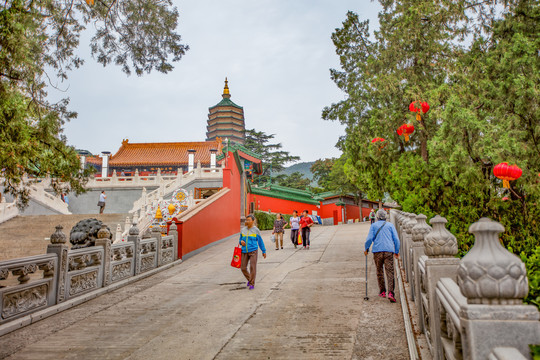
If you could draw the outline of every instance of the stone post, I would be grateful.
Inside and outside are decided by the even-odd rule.
[[[436,297],[436,291],[437,283],[441,278],[446,277],[456,280],[457,270],[460,260],[455,257],[458,250],[456,237],[449,232],[445,227],[447,220],[438,215],[429,220],[433,228],[424,238],[424,252],[427,257],[421,257],[425,264],[426,281],[425,282],[428,306],[427,314],[424,312],[425,322],[427,327],[424,331],[431,345],[434,360],[440,360],[444,359],[442,350],[440,313]]]
[[[117,226],[116,230],[114,243],[118,243],[122,241],[122,229],[120,224],[117,224]]]
[[[420,257],[424,255],[424,238],[432,229],[426,222],[427,217],[421,213],[420,215],[416,216],[417,223],[412,227],[412,249],[413,277],[414,283],[411,287],[413,295],[413,299],[417,306],[420,326],[420,330],[423,331],[423,311],[421,293],[420,285],[421,283],[421,277],[418,265]]]
[[[457,283],[462,293],[467,299],[467,304],[460,309],[463,352],[464,358],[471,359],[486,359],[494,347],[513,347],[517,349],[526,357],[530,358],[529,344],[540,344],[540,317],[536,306],[522,304],[522,299],[528,294],[528,283],[525,265],[517,256],[511,253],[501,245],[498,234],[505,230],[501,224],[487,218],[483,218],[469,227],[469,232],[475,234],[475,244],[461,261],[457,274]]]
[[[169,236],[172,236],[173,238],[173,250],[174,254],[173,255],[173,259],[176,260],[178,259],[178,235],[177,226],[175,222],[173,221],[170,226],[169,229]]]
[[[101,228],[97,234],[98,239],[95,242],[95,246],[102,246],[104,249],[104,258],[102,263],[103,269],[103,286],[108,286],[111,282],[111,239],[112,235],[105,224],[102,224]]]
[[[129,230],[127,240],[134,243],[134,252],[133,256],[135,264],[135,275],[139,274],[140,272],[140,243],[139,230],[137,226],[137,222],[135,220],[132,224],[131,228]]]
[[[403,250],[406,281],[410,283],[411,281],[411,276],[412,272],[411,267],[411,256],[410,251],[412,247],[411,245],[412,239],[412,228],[416,223],[416,218],[413,219],[414,214],[406,213],[405,218],[403,225]]]
[[[155,238],[156,240],[156,249],[157,263],[157,267],[161,266],[162,250],[162,239],[161,228],[158,224],[152,227],[151,237]]]
[[[62,231],[63,227],[60,225],[56,225],[56,230],[50,237],[50,243],[47,247],[47,253],[53,253],[57,255],[58,259],[58,266],[56,282],[57,286],[56,293],[56,303],[60,303],[64,301],[66,297],[65,291],[65,287],[66,277],[68,270],[68,245],[66,245],[67,239],[66,235]]]

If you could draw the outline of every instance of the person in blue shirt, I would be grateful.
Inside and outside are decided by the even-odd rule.
[[[372,250],[377,272],[377,278],[380,291],[379,296],[384,298],[387,297],[390,302],[396,302],[394,291],[394,264],[393,257],[399,258],[400,243],[397,232],[393,224],[386,221],[386,212],[382,209],[377,211],[376,215],[377,221],[371,225],[366,241],[364,254],[367,256],[370,247],[373,242]],[[384,274],[386,272],[388,287],[388,293],[386,293]]]
[[[250,290],[254,290],[258,253],[258,249],[260,248],[263,254],[263,256],[266,260],[266,251],[264,243],[259,230],[254,224],[255,220],[254,216],[250,214],[246,216],[245,224],[246,226],[241,230],[239,243],[242,247],[241,266],[241,270],[248,281],[247,284]],[[247,268],[249,262],[249,272]]]

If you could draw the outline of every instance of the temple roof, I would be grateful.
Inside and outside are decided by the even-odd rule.
[[[235,108],[243,109],[243,107],[236,104],[228,98],[223,98],[219,103],[214,106],[210,107],[209,110],[211,110],[217,107],[228,106],[237,107]]]
[[[114,166],[161,165],[179,165],[188,163],[188,150],[192,149],[196,150],[194,160],[196,164],[199,160],[203,164],[210,164],[210,149],[216,149],[219,153],[220,145],[219,141],[185,142],[144,143],[129,143],[127,139],[122,142],[122,145],[116,153],[109,159],[109,166],[114,167]],[[92,157],[92,159],[87,158],[87,162],[101,165],[101,157]]]

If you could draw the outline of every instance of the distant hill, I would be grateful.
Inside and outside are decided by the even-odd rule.
[[[308,179],[312,180],[313,176],[310,169],[314,162],[299,162],[301,163],[294,164],[284,169],[284,170],[277,174],[277,175],[282,174],[290,175],[295,172],[298,172],[304,175],[304,177],[308,178]]]

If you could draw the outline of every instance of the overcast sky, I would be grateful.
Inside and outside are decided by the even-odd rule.
[[[90,58],[87,44],[81,44],[80,53],[87,61],[83,67],[71,73],[68,82],[62,85],[71,100],[71,109],[78,112],[78,118],[65,125],[65,134],[70,145],[96,153],[103,151],[116,152],[125,138],[132,142],[204,141],[209,107],[220,102],[225,77],[228,77],[232,101],[244,107],[246,127],[276,135],[274,139],[282,144],[284,149],[306,161],[339,156],[335,144],[344,131],[341,124],[322,120],[321,112],[324,107],[345,98],[330,79],[329,69],[339,67],[339,61],[330,37],[335,28],[340,27],[348,9],[357,12],[362,19],[370,19],[370,28],[376,27],[379,5],[368,0],[194,0],[187,1],[174,0],[180,14],[178,31],[190,49],[171,73],[165,75],[156,72],[139,77],[134,75],[127,77],[119,67],[111,66],[104,68]],[[59,95],[51,91],[53,97]]]

